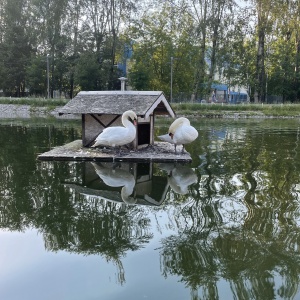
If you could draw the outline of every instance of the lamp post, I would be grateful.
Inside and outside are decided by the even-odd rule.
[[[49,85],[50,87],[49,76],[49,54],[47,54],[47,97],[49,100],[50,96],[50,89]]]
[[[172,95],[173,81],[173,59],[175,58],[171,57],[171,75],[170,90],[170,101],[172,104]]]
[[[125,77],[120,77],[119,79],[121,82],[121,91],[125,91],[126,90],[125,85],[125,81],[128,79]]]

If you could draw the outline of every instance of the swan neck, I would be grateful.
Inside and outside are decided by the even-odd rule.
[[[126,127],[134,127],[134,125],[128,120],[128,116],[127,115],[123,115],[122,118],[122,124]]]
[[[169,133],[170,133],[174,134],[178,128],[182,126],[183,125],[190,125],[190,121],[186,118],[182,117],[177,119],[171,124],[171,125],[169,129]]]

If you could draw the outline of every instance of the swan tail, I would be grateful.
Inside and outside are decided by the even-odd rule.
[[[99,142],[100,141],[95,140],[91,146],[90,147],[94,148],[101,145]]]
[[[172,138],[171,138],[169,134],[164,134],[166,135],[162,135],[158,136],[159,139],[165,142],[170,142],[168,143],[174,144],[174,142]]]

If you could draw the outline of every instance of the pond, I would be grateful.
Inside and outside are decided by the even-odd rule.
[[[80,124],[75,121],[0,121],[0,227],[0,298],[9,300],[26,299],[35,300],[128,299],[300,299],[299,285],[300,267],[300,120],[221,120],[199,119],[191,122],[199,131],[199,139],[187,147],[193,159],[191,164],[63,162],[37,161],[37,155],[57,146],[81,138]],[[157,127],[157,135],[165,132],[166,126]]]

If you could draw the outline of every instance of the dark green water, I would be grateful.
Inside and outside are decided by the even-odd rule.
[[[121,164],[81,162],[43,162],[37,160],[37,154],[81,137],[80,123],[66,121],[49,124],[0,121],[0,244],[0,300],[30,300],[161,299],[300,299],[299,285],[300,267],[300,124],[298,120],[200,120],[192,122],[199,131],[199,139],[187,148],[194,160],[191,165],[157,164]],[[157,134],[164,133],[165,128],[159,128]]]

